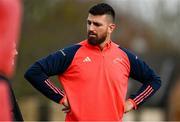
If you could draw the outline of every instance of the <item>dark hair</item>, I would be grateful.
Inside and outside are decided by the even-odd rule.
[[[111,16],[113,21],[115,20],[115,12],[113,8],[109,5],[105,3],[102,3],[98,4],[90,8],[89,13],[93,15],[102,15],[106,14]]]

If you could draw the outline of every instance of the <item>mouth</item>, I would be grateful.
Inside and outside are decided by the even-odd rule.
[[[97,36],[93,34],[90,34],[89,37],[93,37],[93,38]]]
[[[88,35],[90,37],[96,37],[97,35],[95,33],[89,32]]]

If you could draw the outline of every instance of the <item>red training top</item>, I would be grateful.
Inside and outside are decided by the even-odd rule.
[[[70,104],[71,110],[66,116],[66,121],[107,121],[121,121],[123,117],[124,109],[124,105],[127,91],[128,81],[129,77],[141,82],[142,86],[137,93],[133,94],[129,97],[133,104],[135,109],[144,102],[158,90],[160,86],[160,79],[147,64],[136,56],[126,49],[120,47],[112,41],[109,41],[102,50],[99,47],[90,45],[86,39],[78,44],[68,47],[51,54],[48,56],[37,61],[29,68],[25,74],[25,78],[37,89],[50,99],[58,103],[62,103],[64,95],[61,90],[53,85],[48,79],[51,76],[58,75],[59,80],[62,84],[67,98]]]

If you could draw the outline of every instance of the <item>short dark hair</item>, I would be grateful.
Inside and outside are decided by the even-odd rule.
[[[100,3],[90,8],[89,13],[93,15],[102,15],[106,14],[111,16],[113,21],[115,20],[115,12],[113,8],[109,5],[105,3]]]

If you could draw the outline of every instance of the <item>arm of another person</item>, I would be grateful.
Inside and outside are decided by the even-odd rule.
[[[125,113],[133,109],[136,109],[141,105],[149,98],[159,89],[161,85],[161,81],[159,76],[143,61],[126,49],[123,48],[122,51],[123,49],[126,53],[129,59],[130,63],[130,77],[142,83],[142,85],[139,90],[135,93],[131,95],[125,103]]]
[[[7,79],[0,75],[0,109],[1,107],[0,114],[0,121],[12,121],[13,119],[12,113],[11,112],[12,108],[12,104],[10,96],[10,92],[9,83],[8,84],[9,80],[8,82]]]

